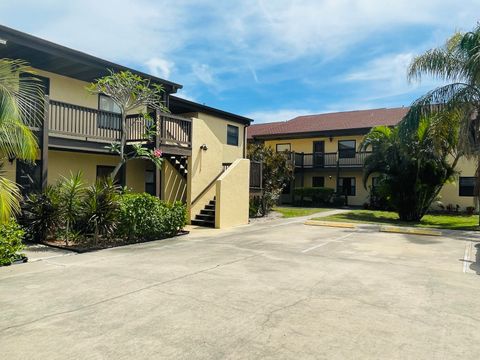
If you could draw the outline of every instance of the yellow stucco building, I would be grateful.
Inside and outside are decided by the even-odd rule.
[[[40,152],[36,164],[32,166],[13,159],[5,159],[3,169],[8,177],[20,184],[25,193],[56,183],[63,176],[67,176],[72,172],[82,171],[85,181],[92,183],[100,177],[108,176],[118,162],[119,158],[106,147],[113,142],[118,141],[121,131],[118,108],[111,99],[103,95],[92,95],[85,89],[89,83],[113,71],[128,70],[164,87],[164,101],[170,113],[153,112],[152,116],[157,125],[154,146],[163,152],[164,161],[161,170],[156,169],[152,163],[139,159],[129,161],[119,172],[118,182],[136,192],[147,192],[169,202],[182,201],[187,205],[189,221],[193,224],[222,228],[248,223],[249,179],[249,161],[245,159],[246,131],[252,120],[241,116],[173,96],[181,85],[82,53],[0,25],[0,58],[21,59],[27,61],[35,72],[35,77],[41,80],[46,95],[44,101],[37,108],[42,110],[41,121],[31,121],[27,124],[35,131],[40,145]],[[141,115],[151,109],[139,109],[128,116],[127,135],[129,145],[142,141],[147,120]]]
[[[347,195],[349,205],[361,206],[369,201],[370,187],[374,186],[375,176],[367,180],[367,189],[363,185],[363,162],[369,152],[360,152],[359,147],[365,134],[373,127],[380,125],[395,126],[404,116],[409,108],[391,108],[333,113],[298,117],[288,121],[253,125],[248,128],[248,142],[261,142],[277,151],[287,151],[292,152],[292,159],[295,169],[295,179],[281,197],[282,203],[291,203],[293,199],[293,189],[301,187],[326,187],[334,189],[339,193]],[[445,206],[458,206],[462,210],[476,205],[473,197],[475,169],[475,162],[461,158],[456,168],[459,174],[453,182],[445,184],[439,195],[439,201]]]

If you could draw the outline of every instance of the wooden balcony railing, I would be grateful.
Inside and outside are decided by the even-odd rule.
[[[296,168],[312,169],[333,168],[339,167],[342,168],[350,168],[363,167],[365,159],[371,152],[349,152],[331,153],[292,153],[292,159]]]
[[[48,115],[48,131],[50,136],[66,137],[84,141],[111,142],[120,140],[122,127],[121,118],[119,114],[66,103],[54,100],[48,100],[47,96],[46,104],[48,111],[44,112]],[[146,118],[141,114],[127,115],[127,142],[144,141],[147,128],[151,128],[158,138],[161,145],[167,145],[191,148],[192,125],[190,119],[166,113],[161,113],[158,120],[158,127],[155,132],[155,113]],[[42,125],[32,120],[35,116],[30,116],[26,123],[33,128],[38,128]],[[43,112],[43,104],[32,105],[32,114]]]

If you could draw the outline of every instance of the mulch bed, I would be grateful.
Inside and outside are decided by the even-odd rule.
[[[98,244],[94,245],[93,241],[91,240],[85,242],[77,243],[70,241],[67,247],[63,239],[49,239],[42,242],[42,244],[56,248],[60,249],[73,251],[79,253],[83,253],[105,249],[109,248],[125,246],[129,245],[149,242],[153,241],[162,240],[168,239],[172,237],[163,238],[151,240],[128,240],[116,238],[112,239],[101,239]],[[174,237],[185,235],[189,233],[189,231],[183,230],[176,235]]]

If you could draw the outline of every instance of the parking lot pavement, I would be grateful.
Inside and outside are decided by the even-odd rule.
[[[400,234],[380,233],[369,227],[350,229],[305,226],[302,219],[283,219],[224,231],[195,230],[188,236],[85,254],[59,257],[0,269],[0,347],[3,357],[10,359],[113,359],[189,358],[218,359],[228,358],[315,359],[323,358],[361,359],[456,359],[462,357],[474,358],[480,356],[480,278],[478,274],[478,234],[452,233],[438,237]]]

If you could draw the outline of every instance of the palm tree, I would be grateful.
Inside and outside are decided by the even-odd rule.
[[[433,113],[455,112],[460,118],[458,125],[458,151],[469,159],[477,159],[476,177],[477,181],[475,194],[477,201],[480,189],[480,23],[473,31],[465,33],[456,33],[448,39],[443,47],[432,49],[413,59],[408,71],[408,80],[421,80],[422,75],[429,75],[450,83],[437,88],[429,92],[415,101],[401,124],[401,133],[407,133],[414,130],[422,118]]]
[[[365,159],[363,182],[366,189],[368,178],[374,174],[378,174],[380,192],[387,201],[398,213],[400,219],[404,221],[419,221],[430,207],[446,181],[450,180],[454,174],[454,170],[458,157],[453,151],[456,145],[456,136],[452,136],[447,132],[443,134],[436,129],[441,127],[437,125],[438,117],[422,118],[415,130],[409,133],[407,140],[400,133],[400,127],[391,128],[386,126],[379,126],[372,129],[365,137],[361,145],[361,151],[372,150],[371,154]],[[448,158],[454,154],[454,160],[451,164]]]
[[[33,77],[20,75],[31,73],[26,63],[20,60],[0,59],[0,157],[3,161],[7,159],[11,160],[15,158],[29,162],[34,162],[38,152],[38,145],[34,135],[24,121],[29,115],[31,121],[40,121],[35,117],[39,116],[39,111],[32,111],[32,104],[38,104],[43,99],[40,85]],[[19,202],[21,195],[18,186],[13,182],[4,176],[0,165],[0,223],[4,223],[21,210]]]

